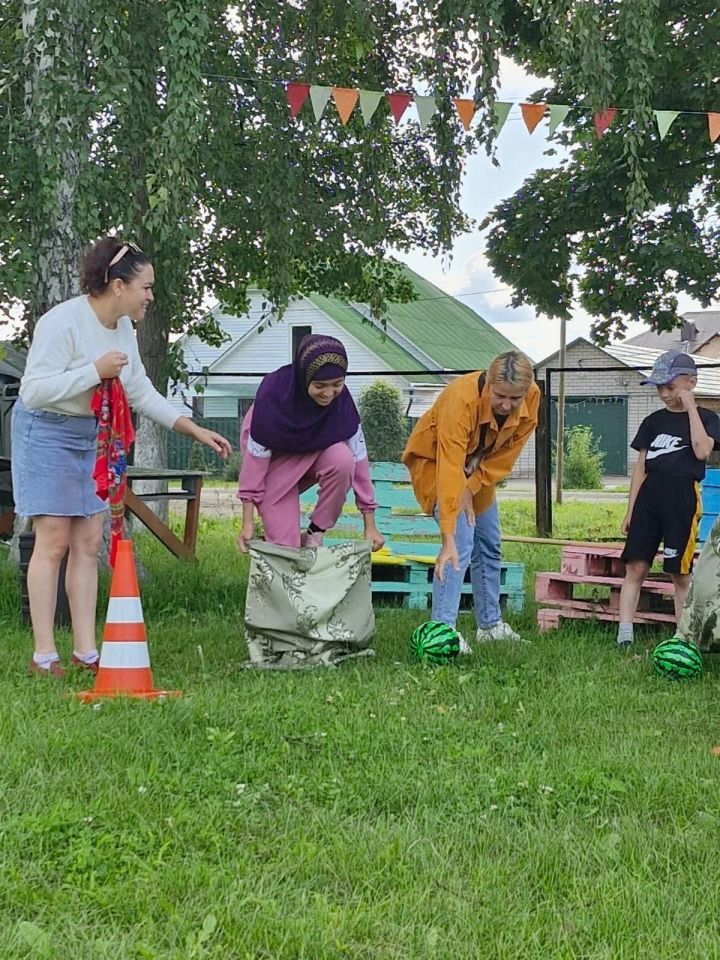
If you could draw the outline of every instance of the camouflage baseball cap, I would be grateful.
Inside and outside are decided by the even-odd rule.
[[[692,356],[680,351],[672,350],[663,354],[657,358],[648,377],[640,381],[642,385],[650,385],[661,386],[669,384],[676,378],[683,375],[697,376],[697,368]]]

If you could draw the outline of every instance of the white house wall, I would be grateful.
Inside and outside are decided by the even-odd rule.
[[[242,318],[222,316],[222,326],[232,332],[235,339],[244,335],[244,339],[233,346],[229,341],[220,349],[201,344],[197,337],[187,338],[185,353],[189,369],[197,370],[209,366],[214,374],[225,373],[223,377],[214,376],[207,381],[207,391],[238,384],[238,395],[215,396],[203,394],[205,417],[237,417],[237,401],[241,389],[257,388],[261,379],[231,376],[240,371],[270,371],[291,361],[292,329],[293,325],[312,326],[312,333],[332,336],[341,340],[346,347],[350,371],[390,369],[389,365],[373,353],[309,300],[299,300],[290,305],[282,321],[266,325],[262,333],[252,332],[253,326],[262,319],[262,295],[252,295],[249,316]],[[411,405],[410,416],[417,419],[431,406],[442,387],[432,388],[425,384],[414,386],[406,379],[388,374],[381,376],[348,376],[349,389],[357,401],[363,389],[379,379],[389,381],[400,390],[405,408]],[[529,479],[534,478],[534,437],[522,451],[513,473],[514,477]],[[183,388],[181,392],[169,396],[170,401],[180,413],[189,414],[194,389]]]
[[[390,370],[389,365],[369,350],[309,300],[303,299],[290,304],[281,321],[265,324],[262,332],[252,331],[253,322],[236,323],[238,330],[246,334],[245,338],[234,346],[228,343],[219,352],[217,348],[200,347],[196,338],[188,338],[185,354],[193,368],[211,367],[213,374],[227,374],[223,377],[215,376],[208,378],[204,406],[206,416],[237,416],[237,396],[210,396],[214,385],[238,384],[239,389],[258,388],[261,378],[236,377],[232,375],[241,372],[269,372],[291,361],[292,326],[311,326],[313,334],[331,335],[342,341],[346,349],[351,373],[374,370]],[[350,375],[348,379],[348,387],[357,401],[363,389],[380,378],[376,376]],[[382,377],[400,390],[404,403],[409,403],[409,383],[405,378],[388,375]],[[262,315],[261,296],[251,298],[250,321],[259,321]],[[170,398],[179,408],[184,405],[181,397]],[[185,389],[185,394],[190,398],[195,391]]]

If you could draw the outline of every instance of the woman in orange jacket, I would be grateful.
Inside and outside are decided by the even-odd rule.
[[[496,356],[486,372],[463,375],[448,385],[413,429],[402,458],[409,470],[416,498],[425,513],[433,513],[439,523],[442,545],[436,561],[433,588],[432,619],[456,626],[463,580],[470,564],[478,642],[522,639],[502,618],[500,606],[500,525],[495,493],[496,484],[509,475],[520,452],[537,425],[540,395],[528,357],[515,350]]]

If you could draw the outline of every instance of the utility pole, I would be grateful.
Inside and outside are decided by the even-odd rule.
[[[558,385],[557,408],[556,455],[556,503],[561,505],[563,494],[564,452],[565,388],[566,344],[566,320],[563,316],[561,320],[560,337],[559,364],[560,369]]]

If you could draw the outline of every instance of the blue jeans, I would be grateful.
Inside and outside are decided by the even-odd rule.
[[[477,626],[482,629],[492,626],[502,619],[500,604],[501,558],[501,536],[497,503],[494,499],[492,504],[482,513],[476,515],[474,528],[468,523],[465,513],[461,511],[456,524],[455,537],[460,570],[456,572],[449,563],[445,567],[443,582],[433,579],[432,619],[455,626],[459,610],[462,584],[469,564],[471,569],[471,580]],[[434,514],[438,520],[438,508],[436,504]]]

